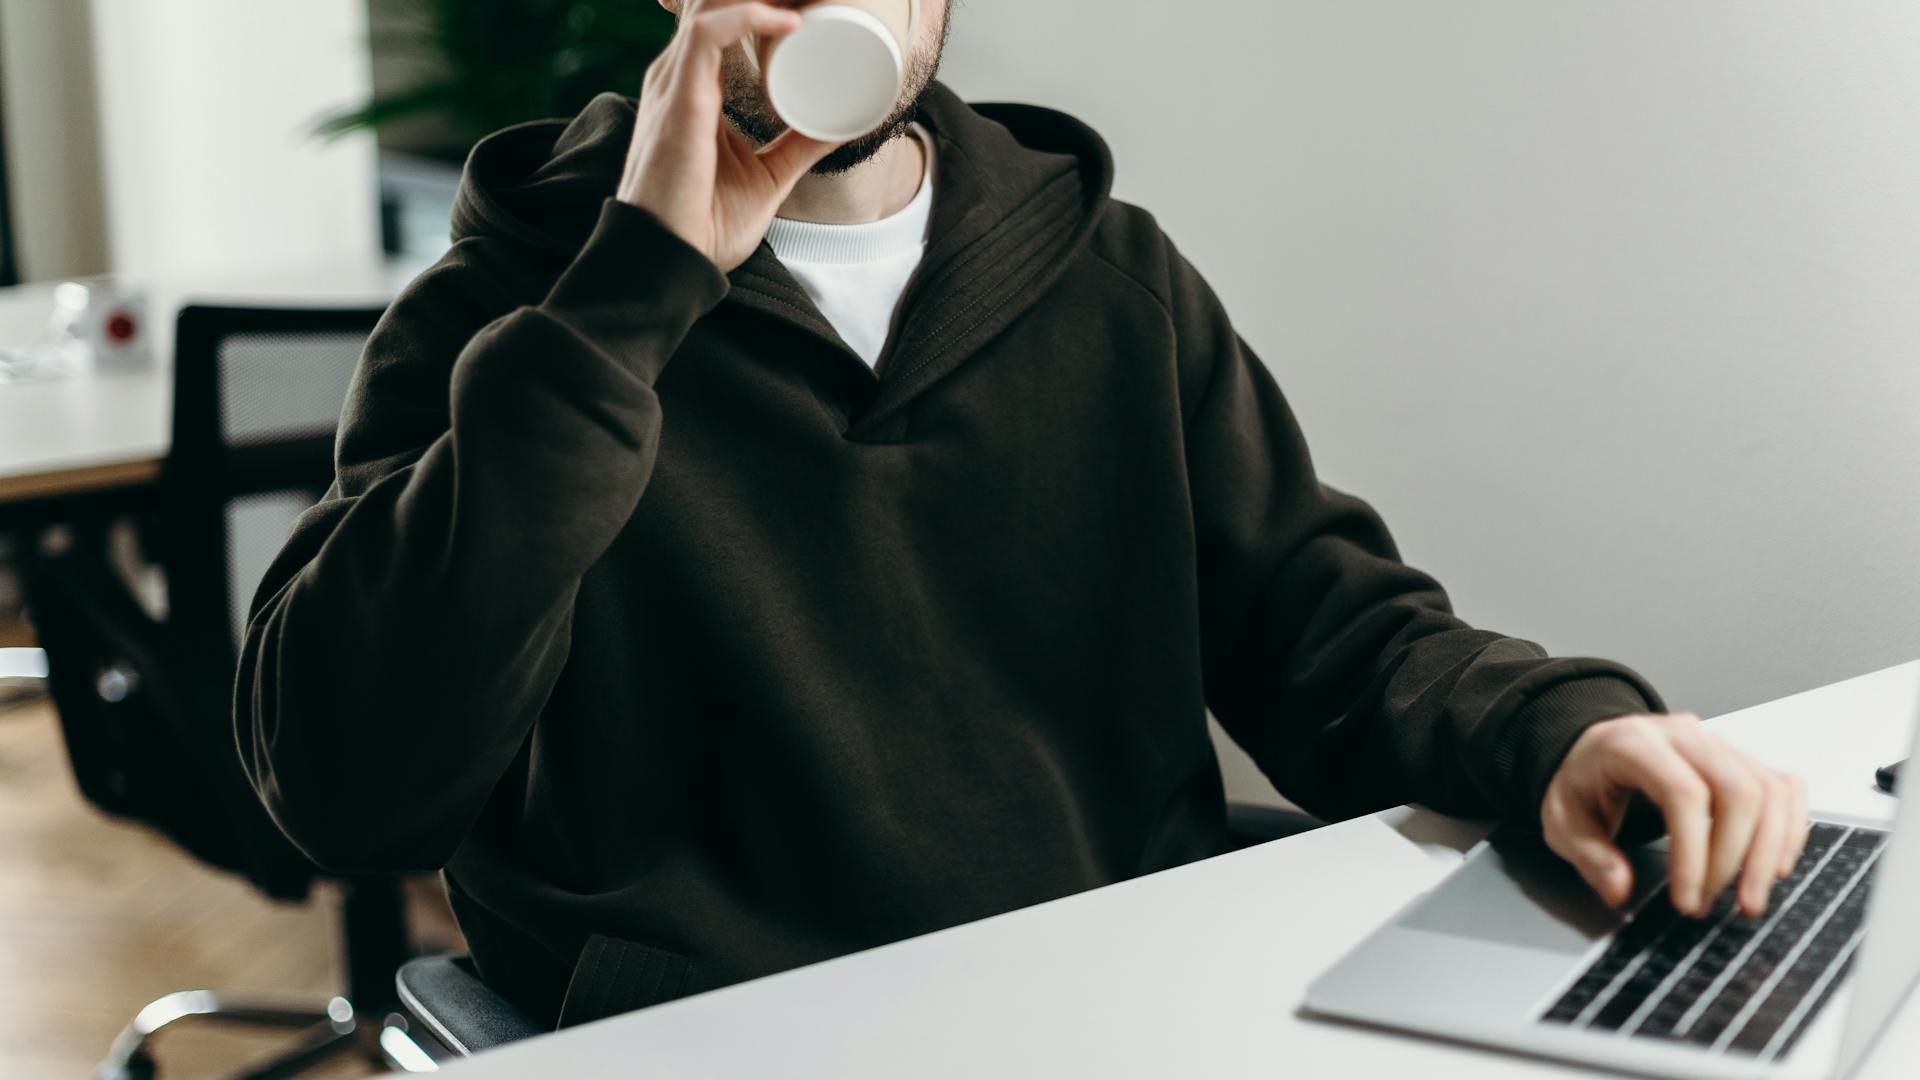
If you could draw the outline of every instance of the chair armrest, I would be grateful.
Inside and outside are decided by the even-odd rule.
[[[1226,819],[1229,836],[1235,849],[1290,836],[1321,827],[1327,823],[1300,810],[1269,805],[1241,802],[1229,802],[1226,811]]]
[[[395,976],[399,998],[410,1017],[458,1056],[469,1056],[547,1031],[481,982],[465,955],[443,954],[417,958],[402,965]]]

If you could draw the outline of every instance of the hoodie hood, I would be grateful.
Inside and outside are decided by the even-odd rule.
[[[1112,154],[1096,131],[1064,112],[1018,103],[967,103],[936,78],[922,97],[917,118],[936,138],[936,170],[928,247],[902,301],[902,316],[875,370],[881,385],[857,426],[879,435],[890,412],[951,370],[1036,302],[1087,242],[1111,194]],[[481,140],[469,158],[451,221],[453,238],[495,237],[569,259],[590,235],[604,202],[616,187],[633,131],[637,103],[611,92],[595,98],[573,121],[539,121],[509,128]],[[839,337],[764,240],[746,261],[726,275],[731,286],[722,307],[745,308],[839,344]]]

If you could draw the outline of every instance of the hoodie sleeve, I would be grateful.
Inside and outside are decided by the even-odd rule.
[[[1266,367],[1231,326],[1221,304],[1194,268],[1169,244],[1171,305],[1186,388],[1186,448],[1198,546],[1206,691],[1209,708],[1282,793],[1315,815],[1336,820],[1411,801],[1465,816],[1498,816],[1533,827],[1549,780],[1581,731],[1598,720],[1665,707],[1647,681],[1623,666],[1597,659],[1551,658],[1533,642],[1470,627],[1456,616],[1437,581],[1402,562],[1383,521],[1366,503],[1319,482],[1298,424]]]
[[[315,862],[336,873],[437,869],[452,855],[524,742],[567,658],[574,599],[581,577],[611,543],[643,497],[654,462],[662,417],[652,385],[694,322],[723,299],[729,283],[714,264],[645,211],[608,199],[590,239],[543,296],[523,304],[465,241],[399,297],[369,340],[349,394],[337,442],[337,479],[326,497],[300,519],[255,596],[237,675],[234,718],[243,765],[281,829]]]

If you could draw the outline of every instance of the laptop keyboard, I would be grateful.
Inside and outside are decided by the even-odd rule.
[[[1849,970],[1862,936],[1869,888],[1887,833],[1816,822],[1792,874],[1774,885],[1766,912],[1756,920],[1739,912],[1729,888],[1702,919],[1683,918],[1671,905],[1665,887],[1651,895],[1594,960],[1540,1018],[1542,1022],[1628,1036],[1674,1040],[1770,1062],[1786,1054]]]

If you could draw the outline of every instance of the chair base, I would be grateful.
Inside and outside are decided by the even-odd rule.
[[[0,711],[43,699],[47,693],[47,664],[44,652],[37,648],[16,648],[0,647]]]
[[[155,1080],[158,1072],[151,1048],[158,1034],[190,1019],[229,1024],[284,1026],[304,1029],[298,1041],[285,1051],[234,1073],[235,1080],[278,1080],[299,1075],[344,1053],[359,1052],[383,1067],[406,1072],[437,1071],[437,1060],[407,1034],[404,1018],[360,1016],[344,997],[321,995],[234,994],[209,990],[189,990],[168,994],[145,1006],[115,1039],[106,1058],[94,1069],[94,1080]]]

